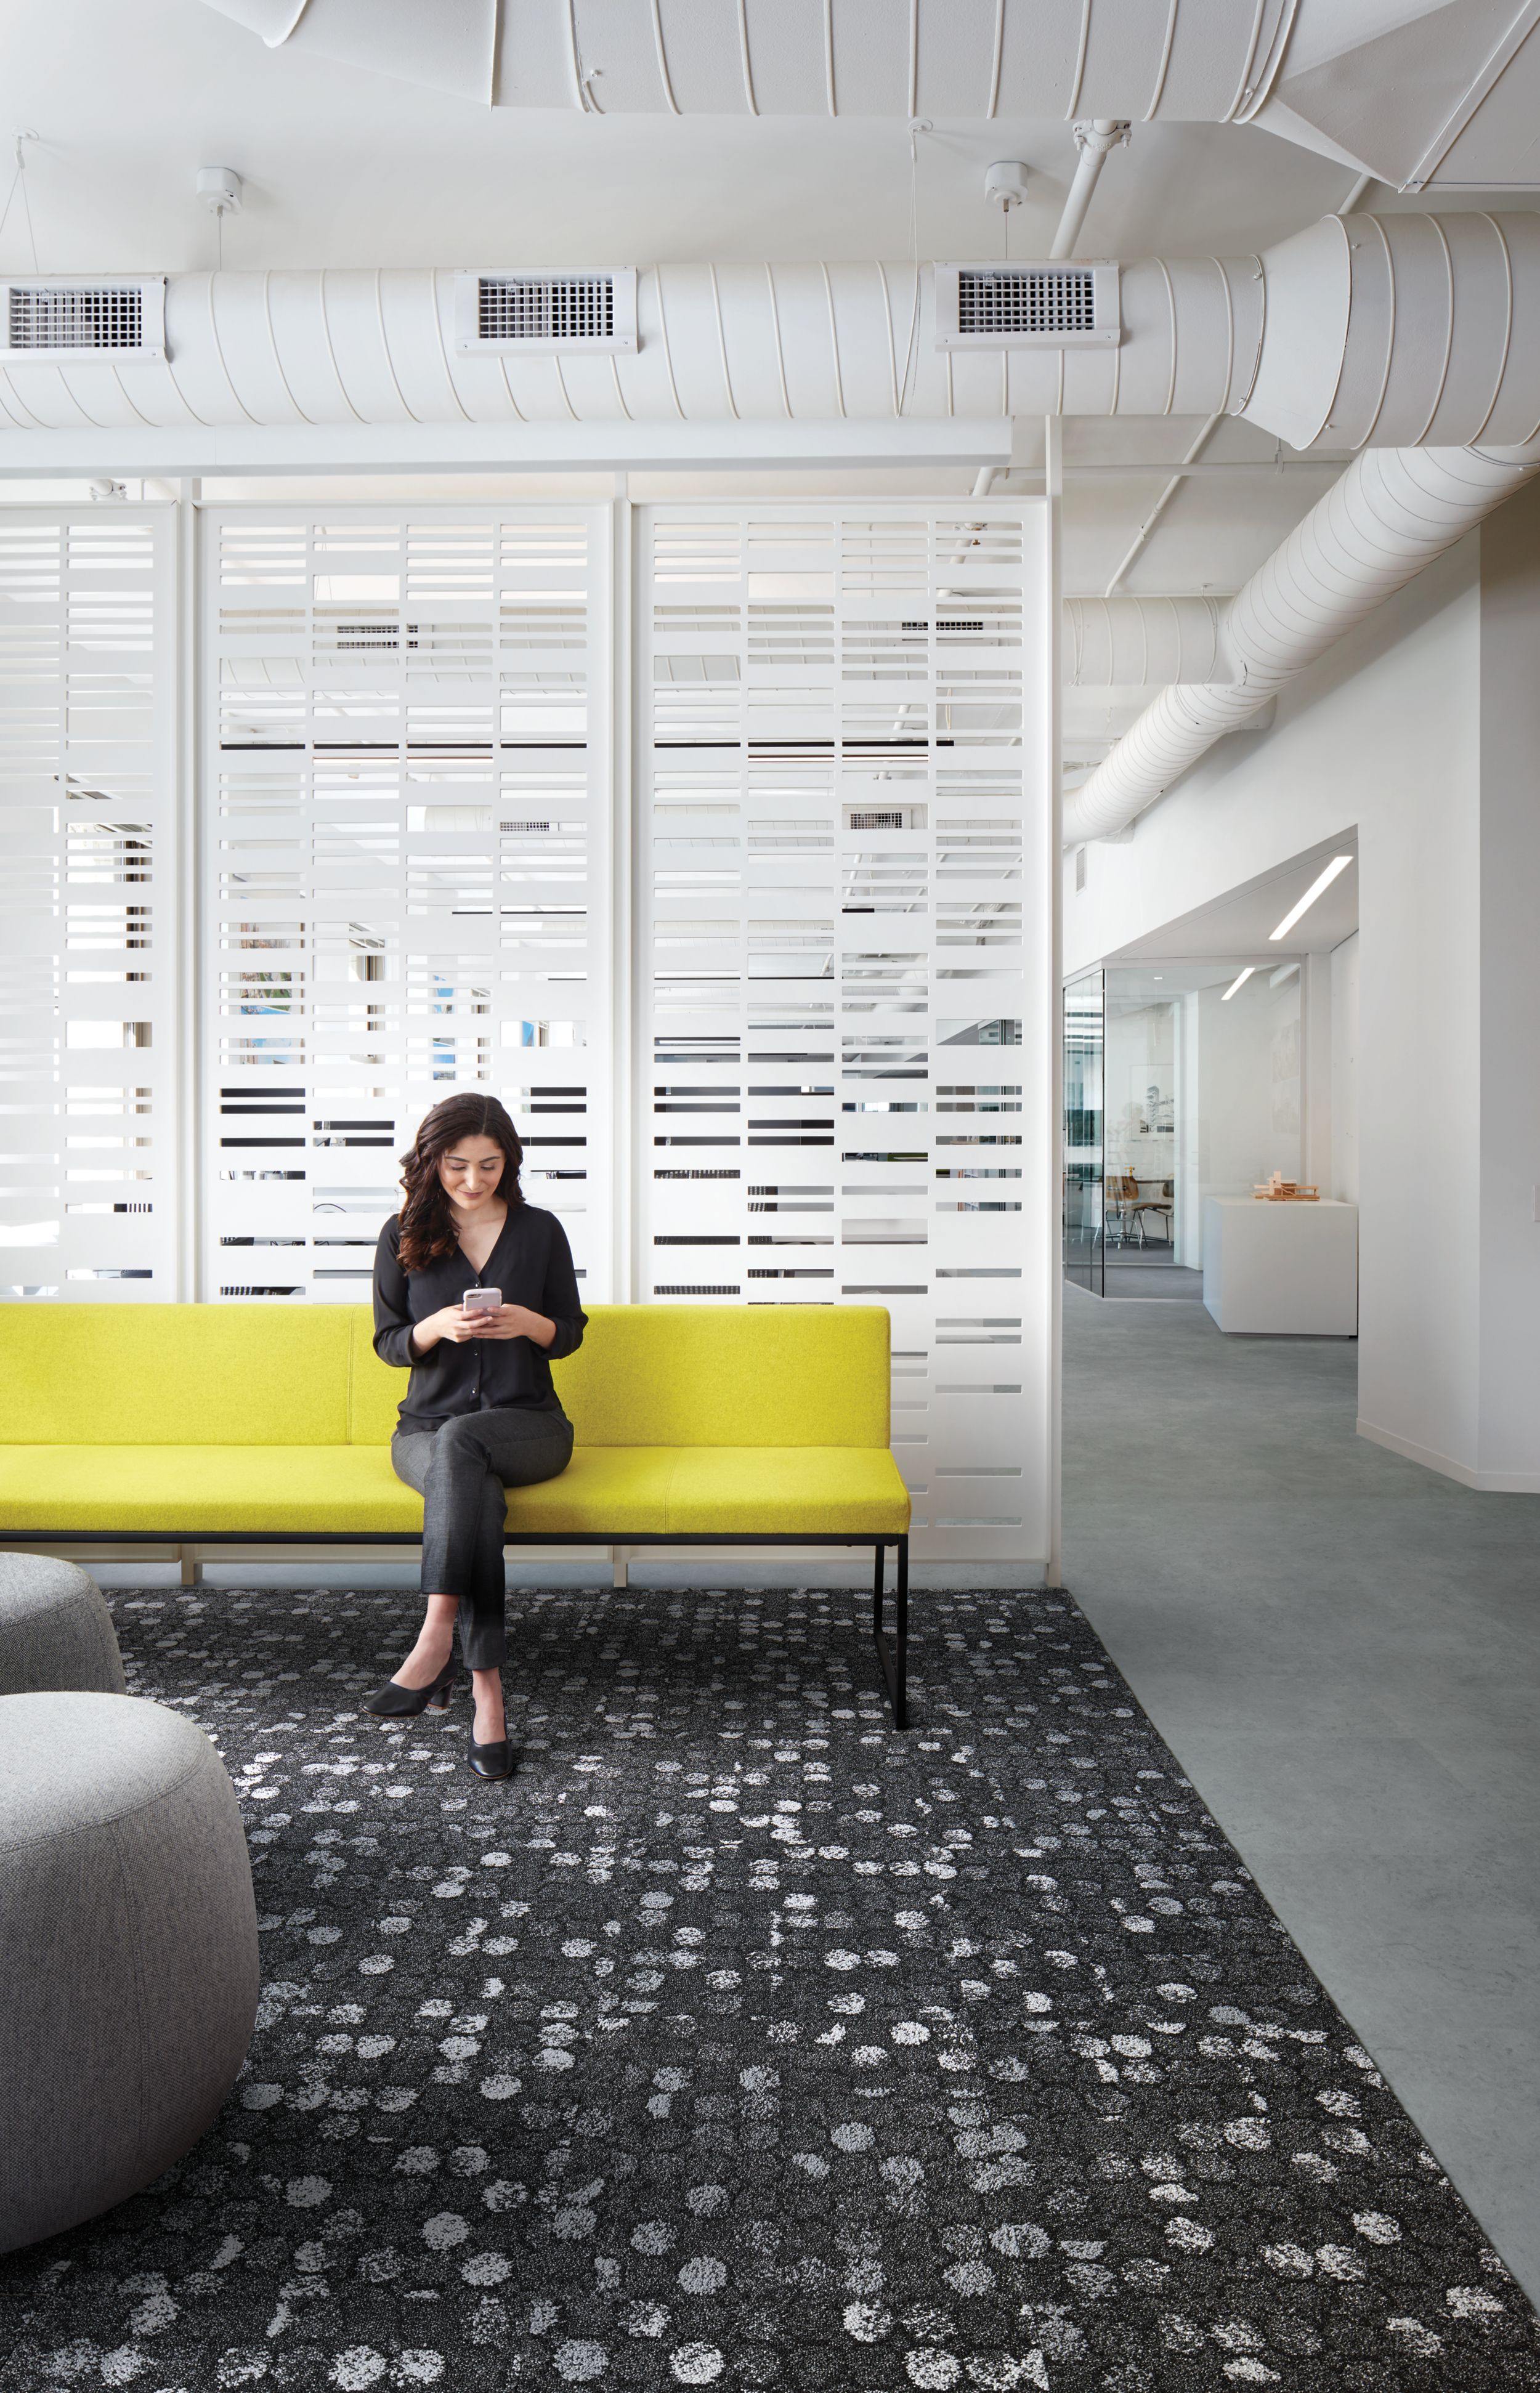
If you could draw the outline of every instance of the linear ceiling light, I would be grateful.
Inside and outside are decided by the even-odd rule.
[[[1229,988],[1223,992],[1221,1001],[1229,1001],[1244,985],[1253,974],[1257,968],[1251,966],[1244,967]]]
[[[1335,857],[1302,896],[1270,935],[1271,940],[1276,941],[1284,938],[1336,879],[1354,859],[1350,854]]]

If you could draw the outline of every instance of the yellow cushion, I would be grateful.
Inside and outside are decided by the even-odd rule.
[[[668,1502],[667,1528],[674,1533],[706,1534],[903,1533],[909,1527],[909,1495],[891,1453],[884,1449],[809,1446],[772,1448],[697,1447],[676,1450]]]
[[[555,1386],[581,1446],[831,1446],[886,1448],[889,1437],[889,1315],[883,1307],[637,1306],[594,1306],[582,1347],[553,1368]],[[372,1314],[362,1306],[354,1313],[350,1434],[354,1441],[389,1440],[406,1388],[407,1373],[382,1364],[372,1351]]]
[[[0,1448],[0,1535],[105,1536],[134,1531],[192,1537],[203,1534],[419,1532],[422,1498],[395,1477],[385,1449],[375,1446],[281,1447],[32,1445]],[[908,1496],[890,1453],[855,1449],[579,1448],[559,1478],[508,1495],[507,1533],[618,1536],[673,1532],[701,1534],[901,1532],[908,1527]]]
[[[0,1447],[0,1537],[28,1531],[108,1536],[115,1532],[163,1532],[167,1536],[221,1531],[276,1532],[297,1529],[334,1532],[421,1531],[422,1498],[394,1477],[385,1449],[338,1445],[303,1448],[271,1445],[45,1445]]]
[[[141,1444],[297,1446],[342,1445],[347,1438],[348,1324],[345,1309],[328,1306],[176,1305],[103,1303],[0,1307],[0,1445],[19,1443],[99,1445],[131,1434]]]
[[[369,1307],[114,1304],[0,1307],[0,1443],[105,1445],[131,1432],[139,1445],[305,1446],[387,1444],[408,1377],[374,1357]],[[555,1384],[582,1446],[825,1447],[886,1449],[889,1433],[889,1321],[882,1307],[595,1306],[582,1348],[555,1367]]]
[[[582,1445],[887,1447],[889,1437],[889,1317],[884,1307],[595,1306],[581,1349],[553,1367],[556,1388]]]
[[[646,1534],[666,1528],[668,1491],[676,1458],[670,1449],[655,1447],[615,1449],[576,1447],[567,1471],[557,1478],[533,1486],[509,1491],[506,1509],[507,1534],[515,1541],[521,1528],[531,1534],[588,1533],[596,1535]]]
[[[350,1339],[347,1437],[356,1445],[388,1443],[397,1427],[398,1405],[406,1398],[410,1372],[383,1363],[372,1350],[373,1312],[371,1306],[350,1306],[346,1308]]]

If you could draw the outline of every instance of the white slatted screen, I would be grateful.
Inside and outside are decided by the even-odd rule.
[[[0,510],[0,1300],[167,1300],[175,1297],[177,1142],[174,520],[166,508],[20,506]]]
[[[201,952],[202,1294],[215,1301],[362,1299],[380,1223],[398,1204],[397,1159],[426,1107],[454,1088],[501,1094],[527,1139],[529,1194],[564,1218],[591,1299],[888,1305],[894,1327],[894,1445],[916,1498],[916,1558],[979,1565],[1038,1562],[1044,1553],[1047,1117],[1045,528],[1037,502],[661,505],[637,513],[637,785],[631,857],[615,854],[611,510],[594,505],[208,510],[202,522],[202,884],[196,921],[176,918],[174,522],[170,509],[0,510],[0,805],[5,811],[0,1289],[7,1298],[176,1296],[177,955]],[[633,889],[636,1023],[626,1049],[616,906]],[[634,1153],[617,1153],[618,1055],[633,1073]]]
[[[1046,1550],[1042,1466],[1043,1208],[1047,1035],[1041,948],[1023,946],[1040,918],[1046,748],[1041,714],[1046,556],[1039,506],[657,506],[641,522],[640,706],[651,705],[637,811],[640,968],[645,990],[638,1295],[661,1301],[886,1304],[893,1314],[894,1447],[915,1497],[916,1558],[961,1562],[1040,1561]]]
[[[398,1160],[426,1108],[454,1090],[488,1090],[508,1105],[527,1146],[526,1192],[566,1223],[586,1296],[610,1297],[614,1228],[610,636],[607,509],[217,510],[205,516],[204,1022],[205,1295],[215,1300],[363,1300],[380,1223],[398,1206]]]

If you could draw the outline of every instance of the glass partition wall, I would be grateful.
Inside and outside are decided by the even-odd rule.
[[[1103,973],[1096,969],[1067,985],[1064,1003],[1064,1076],[1063,1253],[1065,1277],[1095,1293],[1103,1294]]]
[[[1063,1254],[1065,1277],[1099,1296],[1200,1297],[1204,1198],[1246,1195],[1275,1170],[1293,1179],[1300,1175],[1299,967],[1297,960],[1272,958],[1262,963],[1118,963],[1078,975],[1065,987],[1064,1020]]]

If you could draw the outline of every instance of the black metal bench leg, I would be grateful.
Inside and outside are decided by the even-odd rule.
[[[908,1538],[907,1535],[900,1537],[898,1545],[896,1580],[896,1628],[894,1719],[896,1727],[901,1730],[908,1726],[907,1697],[907,1660],[908,1587]]]
[[[875,1547],[873,1634],[879,1659],[897,1729],[907,1729],[907,1536],[897,1538],[896,1639],[890,1646],[884,1624],[885,1541],[879,1541]]]

